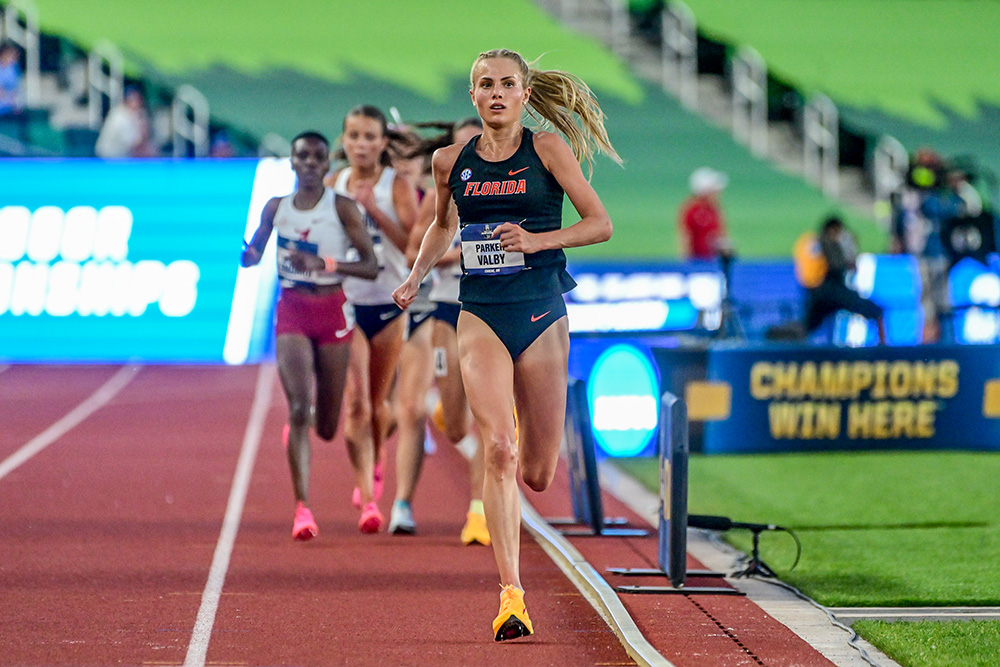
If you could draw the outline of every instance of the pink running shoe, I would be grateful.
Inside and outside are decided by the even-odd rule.
[[[289,446],[290,428],[290,424],[285,424],[283,428],[282,435],[282,442],[285,450],[287,451]]]
[[[376,502],[369,502],[362,511],[359,522],[359,530],[364,533],[373,534],[379,532],[384,522],[384,518],[377,506]]]
[[[381,462],[375,464],[373,478],[373,496],[376,501],[382,497],[384,490],[384,483],[383,468]],[[362,501],[360,489],[356,486],[352,493],[352,504],[358,509],[362,509]]]
[[[307,541],[318,536],[318,528],[310,509],[300,500],[296,506],[296,512],[293,525],[292,536],[294,540],[303,541]]]

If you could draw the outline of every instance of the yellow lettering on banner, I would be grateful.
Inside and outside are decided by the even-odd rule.
[[[839,437],[841,426],[841,406],[837,403],[807,402],[798,403],[774,402],[769,405],[769,421],[772,437],[776,439],[835,439]]]
[[[840,398],[844,398],[848,396],[848,384],[849,370],[847,364],[828,362],[821,362],[819,371],[820,383],[824,397],[833,399]]]
[[[869,396],[874,399],[883,399],[886,395],[886,373],[888,366],[887,362],[883,361],[878,361],[874,363],[874,383]]]
[[[759,400],[765,400],[773,396],[771,388],[772,384],[772,365],[768,362],[755,362],[751,368],[750,375],[750,392],[752,397]]]
[[[870,420],[871,407],[871,403],[859,403],[855,402],[848,405],[847,426],[847,434],[848,438],[853,439],[867,438],[870,431],[868,424]]]
[[[933,437],[935,433],[935,422],[937,407],[936,401],[925,400],[920,402],[903,401],[853,402],[848,406],[847,421],[847,436],[852,439],[884,439],[905,437],[925,439]]]
[[[797,397],[796,386],[798,364],[792,362],[784,366],[776,363],[774,368],[775,372],[774,391],[775,396],[782,397]]]
[[[893,405],[892,412],[892,430],[891,437],[895,438],[904,437],[916,437],[916,403],[909,401],[898,401]]]
[[[912,367],[910,362],[904,361],[897,361],[891,365],[889,373],[889,392],[891,397],[899,399],[910,397],[912,390]]]
[[[885,439],[889,437],[889,427],[890,403],[885,401],[879,401],[874,404],[873,409],[873,436],[878,439]]]
[[[937,408],[937,401],[925,400],[917,403],[916,416],[916,437],[923,438],[932,438],[935,434],[935,420]]]
[[[800,375],[799,382],[801,395],[805,397],[818,398],[820,397],[817,384],[817,368],[815,362],[804,362],[800,370]]]
[[[912,374],[912,391],[911,395],[914,397],[932,397],[936,395],[936,365],[918,361],[913,363]]]
[[[855,398],[859,396],[861,392],[867,390],[871,385],[873,377],[872,365],[868,362],[861,361],[853,363],[852,374],[851,398]]]
[[[938,379],[938,396],[942,398],[950,398],[955,396],[958,391],[958,385],[959,365],[957,361],[953,360],[945,360],[940,363]]]
[[[797,422],[797,415],[793,405],[788,403],[780,402],[772,402],[768,407],[770,428],[772,437],[776,439],[789,438],[795,438]]]

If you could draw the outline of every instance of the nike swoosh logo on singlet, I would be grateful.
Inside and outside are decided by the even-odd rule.
[[[530,319],[532,323],[536,322],[541,319],[547,315],[552,311],[546,311],[546,312],[540,315],[534,316],[536,315],[532,315]]]
[[[517,174],[530,168],[530,165],[529,167],[525,167],[517,170],[509,170],[508,174],[509,176],[513,176]]]

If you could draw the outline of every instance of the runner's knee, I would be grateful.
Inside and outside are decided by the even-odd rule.
[[[311,410],[311,406],[308,401],[293,399],[289,401],[289,424],[296,427],[306,427],[310,424]]]
[[[503,434],[494,434],[488,438],[484,437],[483,444],[486,448],[485,453],[485,462],[488,473],[498,477],[502,477],[515,473],[517,466],[517,447],[513,438]]]
[[[546,490],[553,480],[555,473],[555,466],[551,466],[546,464],[540,464],[526,465],[522,464],[521,472],[522,478],[527,486],[534,491],[539,492]]]

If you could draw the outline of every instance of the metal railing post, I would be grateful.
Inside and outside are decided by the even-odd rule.
[[[25,56],[24,88],[26,106],[30,108],[38,107],[41,103],[40,52],[39,39],[39,14],[37,6],[28,0],[10,0],[3,12],[3,21],[0,41],[9,40],[24,50]]]
[[[185,84],[179,87],[175,93],[171,109],[174,157],[188,157],[190,148],[194,157],[203,157],[209,154],[209,104],[207,98],[193,86]]]
[[[124,59],[119,49],[113,43],[103,40],[93,46],[88,56],[88,86],[87,90],[88,108],[88,118],[91,129],[100,130],[105,115],[104,108],[104,99],[108,100],[109,108],[113,107],[121,102],[123,96],[124,78]]]
[[[883,135],[879,140],[873,152],[873,179],[876,208],[876,219],[887,227],[891,221],[891,211],[890,196],[904,183],[909,163],[909,156],[903,144],[890,135]]]
[[[684,106],[694,110],[697,104],[697,35],[695,18],[689,7],[683,3],[675,1],[665,6],[661,13],[661,50],[663,85],[665,91],[673,91]]]
[[[810,98],[803,111],[803,130],[804,170],[807,177],[820,187],[827,196],[836,197],[839,192],[839,117],[836,105],[826,96],[818,94]]]
[[[767,115],[768,111],[767,88],[767,68],[763,59],[753,47],[743,46],[737,52],[731,63],[733,91],[732,118],[733,134],[737,139],[750,147],[752,152],[758,156],[765,156],[767,149]]]

